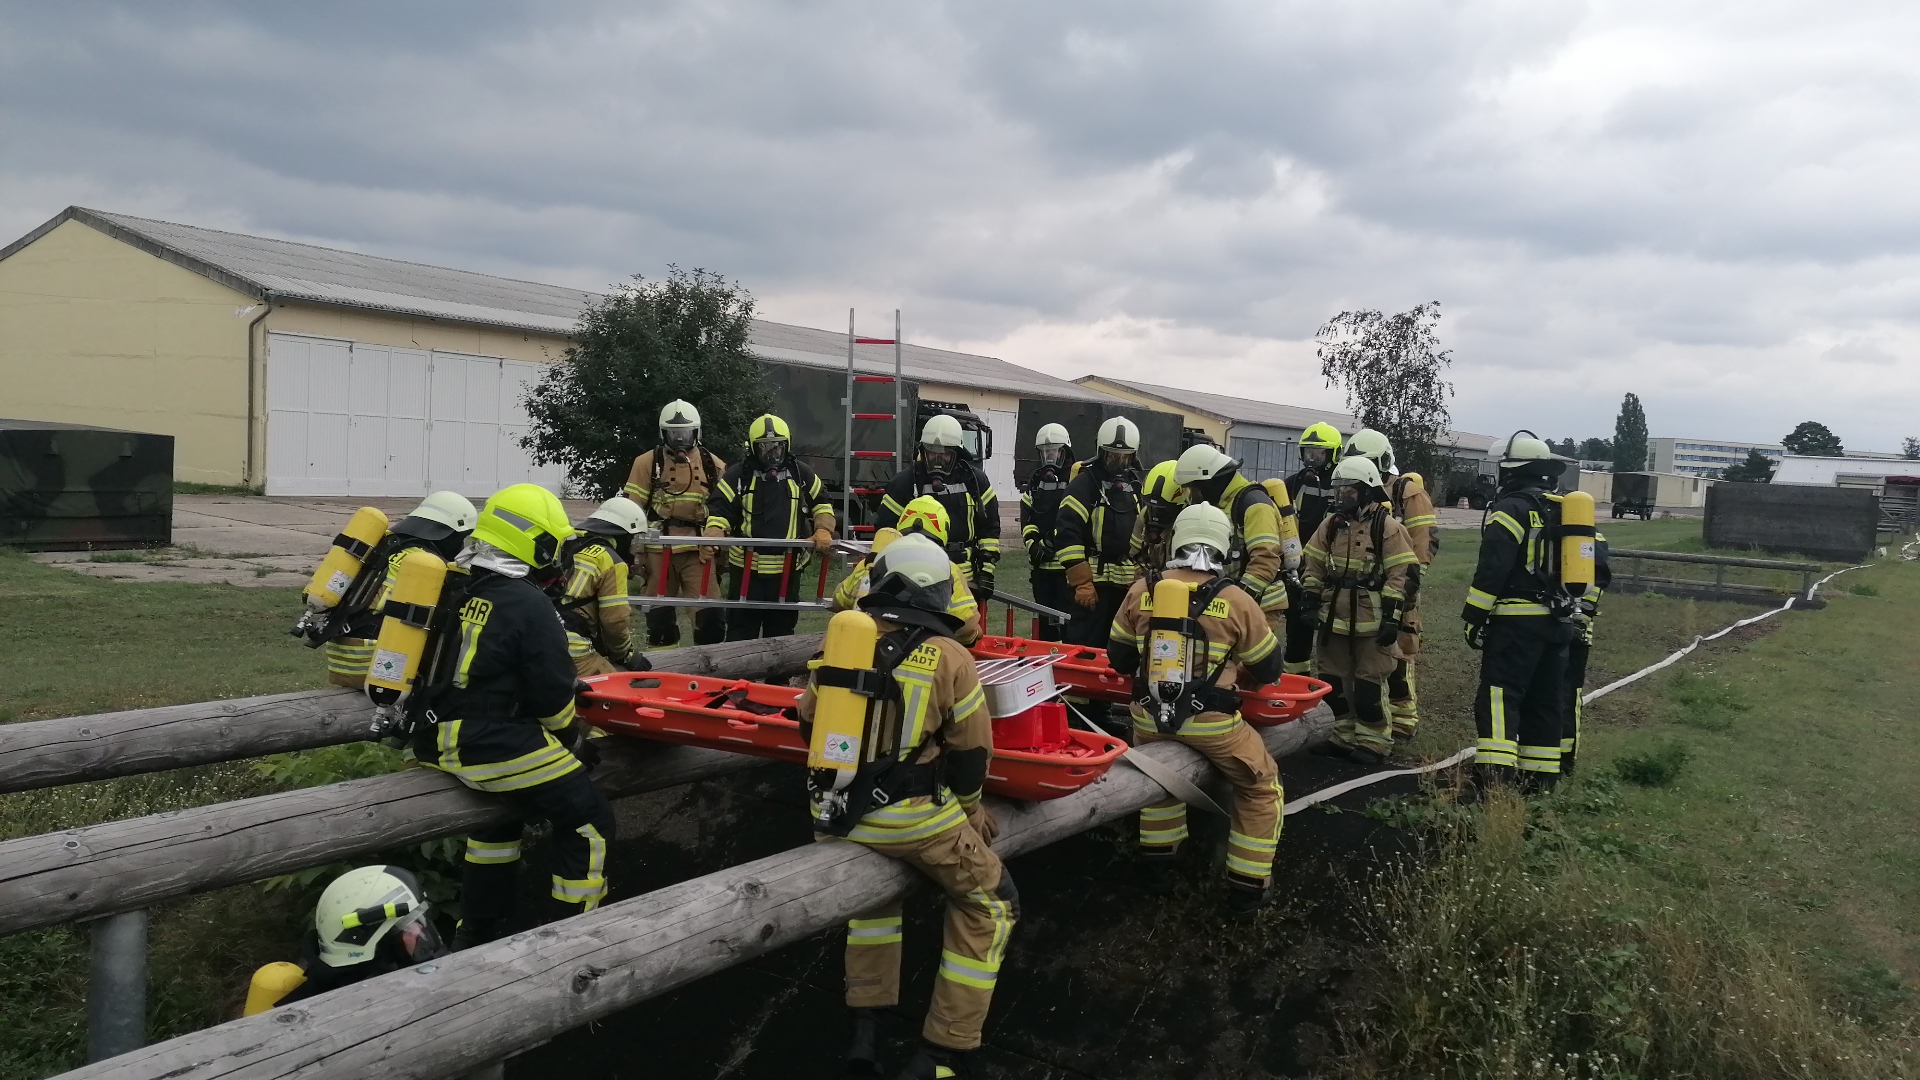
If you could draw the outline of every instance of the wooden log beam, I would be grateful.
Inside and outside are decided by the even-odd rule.
[[[421,767],[403,772],[0,842],[0,934],[96,918],[194,894],[467,832],[510,816],[506,801],[471,791],[446,774]],[[610,797],[631,795],[771,764],[765,759],[715,750],[610,738],[600,740],[604,760],[594,776],[595,785]]]
[[[71,1080],[321,1080],[384,1076],[426,1078],[458,1076],[580,1025],[834,926],[915,886],[913,870],[856,844],[832,841],[799,848],[602,908],[594,912],[264,1013],[194,1033],[65,1074]],[[1159,786],[1122,764],[1099,782],[1069,797],[1036,804],[994,803],[1004,829],[996,847],[1004,856],[1027,852],[1163,799]],[[1322,707],[1305,719],[1264,732],[1269,747],[1282,754],[1302,748],[1331,730],[1331,715]],[[1161,742],[1141,750],[1200,784],[1213,773],[1195,751]]]
[[[0,725],[0,793],[19,791],[367,740],[371,708],[356,690],[329,689]],[[822,633],[658,651],[648,655],[659,670],[769,682],[805,672],[805,661],[821,648]]]

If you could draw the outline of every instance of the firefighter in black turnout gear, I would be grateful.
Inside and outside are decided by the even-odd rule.
[[[896,474],[888,484],[873,524],[878,528],[896,528],[906,506],[919,496],[932,495],[949,511],[950,529],[947,550],[950,560],[959,566],[977,600],[983,605],[993,596],[996,564],[1001,557],[999,504],[989,478],[963,446],[964,431],[956,417],[943,413],[931,417],[923,427],[913,463]]]
[[[482,508],[473,536],[455,563],[466,575],[449,575],[444,647],[432,671],[422,671],[419,710],[425,721],[414,728],[412,745],[421,764],[448,772],[468,787],[506,797],[522,818],[544,818],[552,823],[552,878],[547,920],[592,911],[606,896],[605,859],[614,831],[614,813],[586,777],[599,755],[575,712],[575,670],[562,622],[539,582],[557,571],[561,547],[574,531],[557,497],[533,484],[518,484],[496,493]],[[456,949],[487,941],[506,931],[513,916],[523,820],[476,829],[466,843],[462,898],[464,915],[453,940]]]
[[[808,465],[790,454],[790,429],[783,419],[768,413],[755,419],[749,426],[749,455],[727,470],[708,502],[705,535],[784,539],[809,539],[821,557],[833,546],[836,522],[820,479]],[[791,548],[746,549],[732,548],[726,551],[735,581],[735,599],[792,604],[798,602],[802,573],[813,556]],[[799,610],[727,609],[727,641],[792,635]]]
[[[1561,587],[1561,497],[1551,490],[1564,465],[1531,431],[1516,432],[1498,449],[1500,481],[1497,497],[1488,508],[1476,569],[1462,613],[1467,644],[1482,652],[1481,679],[1475,701],[1477,736],[1475,763],[1484,783],[1509,783],[1517,772],[1526,790],[1550,790],[1559,775],[1567,669],[1578,600]]]
[[[1020,515],[1022,538],[1029,555],[1030,581],[1034,601],[1061,611],[1071,611],[1072,594],[1053,545],[1058,508],[1068,485],[1072,451],[1068,432],[1063,425],[1051,423],[1041,427],[1036,435],[1035,443],[1039,464],[1028,479],[1022,492]],[[1040,638],[1057,641],[1062,634],[1052,623],[1043,622],[1039,629]]]
[[[1096,457],[1079,465],[1061,500],[1054,532],[1054,546],[1074,603],[1065,608],[1072,617],[1063,635],[1068,643],[1099,648],[1106,645],[1115,614],[1138,573],[1131,541],[1141,509],[1143,477],[1136,458],[1140,439],[1138,425],[1124,417],[1112,417],[1100,425]]]
[[[1314,536],[1330,507],[1333,494],[1331,476],[1339,457],[1342,441],[1337,429],[1326,423],[1316,423],[1303,432],[1300,442],[1302,467],[1284,482],[1297,515],[1299,536],[1304,539]],[[1291,674],[1310,674],[1317,628],[1301,612],[1298,605],[1293,605],[1287,612],[1284,671]]]

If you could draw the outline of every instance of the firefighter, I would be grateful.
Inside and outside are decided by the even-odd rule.
[[[249,1016],[376,976],[431,960],[447,952],[432,920],[431,907],[415,874],[398,866],[376,865],[352,869],[335,878],[321,894],[314,912],[314,926],[303,935],[301,960],[297,963],[281,961],[262,966],[252,977],[243,1014]]]
[[[1559,774],[1564,722],[1562,715],[1575,605],[1560,586],[1559,497],[1551,491],[1566,463],[1555,458],[1545,443],[1530,432],[1516,432],[1499,447],[1499,488],[1487,514],[1476,568],[1462,613],[1467,645],[1482,652],[1480,684],[1474,701],[1478,741],[1474,760],[1482,781],[1492,784],[1508,783],[1517,771],[1524,790],[1551,790]]]
[[[1172,526],[1179,511],[1188,504],[1188,492],[1174,479],[1178,461],[1168,460],[1155,465],[1147,472],[1142,488],[1142,511],[1136,521],[1131,547],[1136,564],[1142,571],[1163,566],[1172,553],[1167,545]]]
[[[603,502],[562,548],[560,588],[556,602],[568,634],[569,648],[578,676],[651,670],[651,664],[633,643],[628,582],[633,537],[647,530],[646,514],[638,504],[621,495]]]
[[[1001,555],[1000,538],[1001,524],[997,497],[986,474],[964,449],[962,427],[954,416],[943,413],[932,416],[924,425],[912,464],[896,474],[888,484],[875,520],[876,527],[895,527],[907,504],[920,496],[932,495],[947,509],[950,522],[948,556],[958,565],[980,604],[991,599],[995,584],[995,567]]]
[[[1585,677],[1593,639],[1593,624],[1598,615],[1601,597],[1611,580],[1608,544],[1604,535],[1595,531],[1595,582],[1577,602],[1572,617],[1575,632],[1570,643],[1566,683],[1567,689],[1562,706],[1563,731],[1561,741],[1560,775],[1569,776],[1574,772],[1579,745],[1584,708],[1583,698]]]
[[[1342,440],[1337,428],[1324,422],[1311,425],[1303,432],[1300,442],[1301,468],[1286,479],[1286,487],[1297,516],[1299,536],[1309,539],[1314,535],[1328,509],[1331,497],[1331,473],[1339,457]],[[1311,620],[1303,618],[1296,606],[1287,616],[1284,670],[1289,673],[1307,674],[1311,672],[1316,629]]]
[[[728,469],[707,504],[706,535],[796,540],[810,539],[815,553],[823,559],[834,544],[836,521],[819,476],[791,453],[789,425],[779,417],[766,413],[750,423],[748,458]],[[813,556],[793,549],[728,549],[726,553],[737,581],[736,599],[791,604],[798,602],[802,572]],[[726,611],[727,641],[792,635],[798,619],[798,610],[737,608]]]
[[[1315,615],[1317,675],[1333,686],[1327,701],[1337,720],[1332,738],[1314,748],[1315,753],[1346,758],[1368,767],[1382,763],[1393,748],[1392,723],[1386,709],[1384,684],[1397,666],[1393,651],[1400,637],[1411,570],[1419,564],[1404,526],[1390,514],[1378,469],[1363,455],[1345,457],[1330,474],[1334,494],[1331,509],[1306,547],[1302,587],[1303,608]]]
[[[1281,632],[1289,605],[1282,538],[1284,527],[1293,524],[1285,519],[1266,486],[1254,482],[1239,472],[1239,463],[1210,443],[1197,443],[1183,452],[1176,465],[1175,480],[1187,490],[1191,502],[1212,504],[1228,513],[1234,542],[1229,554],[1228,573],[1237,577],[1243,589],[1258,600],[1276,634]]]
[[[357,610],[339,612],[335,617],[346,617],[345,636],[327,643],[324,648],[330,684],[362,689],[374,658],[374,639],[380,627],[381,611],[392,587],[394,570],[404,552],[417,548],[428,549],[451,561],[473,530],[478,512],[470,501],[453,491],[433,492],[388,531],[388,537],[370,553],[363,573],[380,575],[378,587],[358,592],[359,600],[342,599],[342,607],[352,602]]]
[[[942,958],[918,1050],[900,1078],[967,1077],[1018,912],[1018,896],[1012,878],[989,846],[999,826],[981,798],[992,746],[991,721],[972,658],[953,637],[959,622],[951,615],[952,565],[941,546],[927,536],[905,535],[874,557],[872,589],[858,604],[872,619],[865,654],[874,658],[865,670],[818,664],[798,705],[811,745],[822,685],[850,686],[853,679],[880,669],[893,689],[874,698],[866,714],[880,754],[875,765],[864,769],[845,792],[823,788],[809,776],[816,837],[830,842],[839,836],[916,867],[947,893]],[[850,920],[845,954],[846,1000],[855,1015],[850,1071],[879,1074],[874,1012],[899,1003],[903,905],[896,899]],[[837,651],[842,613],[828,630],[827,655]]]
[[[830,605],[837,611],[852,609],[871,589],[870,567],[874,557],[902,535],[922,534],[945,549],[948,524],[945,508],[932,496],[923,496],[909,503],[900,519],[899,527],[877,530],[873,539],[871,555],[857,563],[836,589]],[[983,615],[958,566],[951,566],[954,587],[947,613],[961,621],[960,629],[953,636],[969,648],[984,635]]]
[[[1068,484],[1072,452],[1069,435],[1064,425],[1049,423],[1041,427],[1036,435],[1035,444],[1039,463],[1022,490],[1020,517],[1022,538],[1029,555],[1030,581],[1033,598],[1039,604],[1062,611],[1071,611],[1072,591],[1067,585],[1064,570],[1052,545],[1058,509]],[[1039,635],[1044,640],[1058,640],[1061,635],[1051,624],[1043,624]]]
[[[700,536],[707,516],[709,499],[727,467],[700,442],[701,420],[698,410],[685,400],[674,400],[660,410],[659,445],[635,458],[623,493],[643,507],[662,535]],[[712,547],[647,546],[646,578],[641,591],[666,596],[696,597],[710,591]],[[675,607],[652,607],[646,615],[648,646],[656,648],[678,645],[681,635]],[[713,644],[725,639],[726,629],[723,609],[702,607],[693,614],[694,644]]]
[[[1277,766],[1258,734],[1241,719],[1235,684],[1243,677],[1258,685],[1272,682],[1280,676],[1280,647],[1255,599],[1224,574],[1232,529],[1226,514],[1211,504],[1197,503],[1179,512],[1171,534],[1172,558],[1130,587],[1110,629],[1109,657],[1114,670],[1135,672],[1144,696],[1132,708],[1135,744],[1175,739],[1201,752],[1231,784],[1234,794],[1226,861],[1230,908],[1243,916],[1257,911],[1268,892],[1281,824],[1282,789]],[[1138,835],[1151,885],[1164,891],[1187,833],[1185,803],[1173,798],[1141,811]],[[1186,610],[1159,610],[1171,594]]]
[[[1401,614],[1401,635],[1394,649],[1396,669],[1387,682],[1389,705],[1395,739],[1411,740],[1419,724],[1416,658],[1419,652],[1421,624],[1418,603],[1423,580],[1438,550],[1440,541],[1434,505],[1424,486],[1424,478],[1416,473],[1400,473],[1390,440],[1381,432],[1364,428],[1347,439],[1348,456],[1361,455],[1373,461],[1385,480],[1390,511],[1405,527],[1419,564],[1410,569],[1406,601]]]
[[[1142,475],[1137,460],[1140,436],[1136,423],[1122,416],[1109,418],[1099,427],[1097,455],[1078,468],[1061,499],[1052,543],[1072,594],[1072,604],[1065,609],[1072,616],[1063,636],[1071,644],[1104,648],[1115,612],[1137,574],[1131,544],[1141,506]]]
[[[447,670],[422,679],[435,722],[416,728],[413,747],[420,763],[446,771],[470,788],[503,796],[516,812],[516,821],[475,830],[466,842],[462,892],[464,916],[454,936],[456,950],[498,937],[513,917],[523,818],[544,818],[552,823],[552,876],[548,919],[592,911],[606,895],[605,855],[614,834],[614,813],[586,776],[600,755],[574,710],[575,667],[568,651],[566,632],[538,581],[552,575],[573,529],[557,497],[535,484],[516,484],[497,493],[483,506],[473,535],[456,562],[468,574],[455,586],[457,648],[447,649]]]

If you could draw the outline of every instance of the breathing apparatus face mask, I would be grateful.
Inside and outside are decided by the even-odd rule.
[[[763,469],[772,470],[779,468],[785,462],[787,454],[787,441],[783,439],[770,438],[756,441],[753,445],[753,450],[756,460]]]
[[[1303,460],[1311,467],[1319,468],[1327,466],[1331,461],[1331,451],[1325,448],[1315,447],[1303,448]]]
[[[1350,516],[1358,512],[1365,503],[1370,501],[1365,497],[1366,493],[1364,486],[1356,483],[1342,483],[1334,488],[1334,502],[1336,511],[1341,514]]]
[[[1131,450],[1119,450],[1108,448],[1103,448],[1101,456],[1102,466],[1107,473],[1120,473],[1132,467],[1135,457],[1135,452]]]
[[[1181,548],[1166,564],[1167,569],[1189,569],[1202,572],[1217,574],[1225,569],[1225,556],[1208,544],[1190,544]]]
[[[920,445],[920,455],[922,463],[929,474],[943,479],[950,474],[957,460],[958,450],[954,447],[926,444]]]
[[[670,428],[663,430],[663,441],[670,450],[676,453],[682,454],[692,450],[696,440],[696,430],[691,428]]]
[[[1040,465],[1057,467],[1066,463],[1066,446],[1059,444],[1051,444],[1038,447]]]

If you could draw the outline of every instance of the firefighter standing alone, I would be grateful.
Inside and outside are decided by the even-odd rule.
[[[1069,611],[1073,593],[1066,583],[1065,573],[1053,545],[1058,510],[1069,481],[1072,456],[1069,434],[1063,425],[1051,423],[1042,426],[1036,434],[1035,443],[1039,463],[1022,490],[1020,517],[1022,538],[1029,555],[1030,583],[1034,600],[1039,604],[1061,611]],[[1043,623],[1039,632],[1043,640],[1058,640],[1061,632],[1050,623]]]
[[[1063,636],[1071,644],[1103,648],[1116,611],[1138,573],[1133,557],[1132,540],[1141,505],[1142,475],[1137,462],[1140,435],[1136,423],[1124,417],[1112,417],[1099,427],[1096,456],[1078,467],[1061,500],[1053,534],[1053,546],[1072,594],[1072,605],[1065,608],[1072,616]]]
[[[790,430],[784,419],[767,413],[749,424],[749,458],[729,468],[709,499],[706,532],[709,537],[728,536],[787,540],[810,539],[817,557],[824,557],[834,543],[836,521],[819,477],[806,463],[792,456]],[[802,572],[811,558],[791,548],[748,549],[730,548],[725,551],[737,582],[736,599],[759,602],[792,604],[798,601]],[[726,611],[727,641],[791,635],[798,621],[798,609],[733,608]],[[712,558],[713,548],[702,548],[702,558]]]
[[[709,498],[727,468],[725,462],[709,452],[700,440],[701,420],[698,410],[685,400],[675,400],[662,408],[659,419],[659,445],[635,458],[623,493],[643,507],[663,535],[699,536],[703,531]],[[712,548],[649,546],[646,551],[647,567],[641,591],[666,596],[692,597],[710,589]],[[646,616],[649,647],[677,646],[681,635],[675,607],[651,607]],[[703,607],[694,613],[694,644],[714,644],[727,635],[723,610]]]
[[[1335,502],[1306,547],[1301,589],[1303,621],[1317,623],[1316,659],[1318,676],[1333,686],[1327,701],[1337,720],[1333,736],[1312,751],[1373,766],[1383,762],[1393,747],[1392,725],[1386,710],[1384,682],[1393,674],[1409,575],[1418,563],[1404,526],[1390,514],[1377,467],[1363,455],[1345,457],[1331,473]]]
[[[1239,717],[1239,698],[1233,687],[1242,675],[1256,684],[1270,683],[1280,676],[1280,647],[1255,599],[1224,575],[1231,530],[1226,513],[1204,502],[1181,510],[1172,530],[1173,555],[1163,569],[1135,582],[1125,596],[1110,630],[1109,659],[1116,671],[1135,672],[1144,696],[1132,707],[1135,743],[1175,739],[1201,752],[1230,783],[1234,794],[1226,861],[1230,907],[1238,914],[1255,913],[1268,893],[1281,825],[1282,790],[1277,766],[1258,734]],[[1152,885],[1164,889],[1187,833],[1185,803],[1173,798],[1141,811],[1138,836]]]
[[[1331,473],[1339,458],[1342,441],[1337,429],[1326,423],[1317,423],[1305,429],[1300,440],[1301,468],[1286,479],[1285,485],[1296,512],[1298,533],[1302,538],[1312,538],[1329,509],[1332,495]],[[1284,671],[1295,674],[1311,674],[1317,630],[1311,620],[1304,617],[1296,605],[1287,615]]]
[[[908,503],[923,495],[937,498],[948,511],[950,534],[946,547],[951,561],[960,566],[976,597],[982,604],[993,597],[996,565],[1001,555],[999,503],[988,477],[964,449],[962,425],[952,415],[938,414],[928,419],[922,431],[913,462],[889,480],[874,522],[877,528],[896,527]]]
[[[951,563],[940,546],[926,536],[904,535],[873,558],[871,589],[855,610],[838,613],[828,627],[823,661],[816,666],[799,706],[810,747],[809,785],[815,830],[821,840],[844,838],[908,863],[932,879],[948,896],[941,959],[919,1050],[899,1076],[913,1080],[970,1076],[967,1054],[977,1046],[1018,911],[1018,897],[1012,879],[989,846],[998,826],[980,798],[993,748],[990,717],[972,658],[952,636],[960,622],[948,613],[952,583]],[[855,1030],[849,1057],[850,1070],[871,1075],[880,1072],[873,1011],[898,1004],[903,910],[897,899],[850,920],[845,957],[848,1006],[854,1010]],[[854,753],[834,752],[842,737],[854,739]]]

